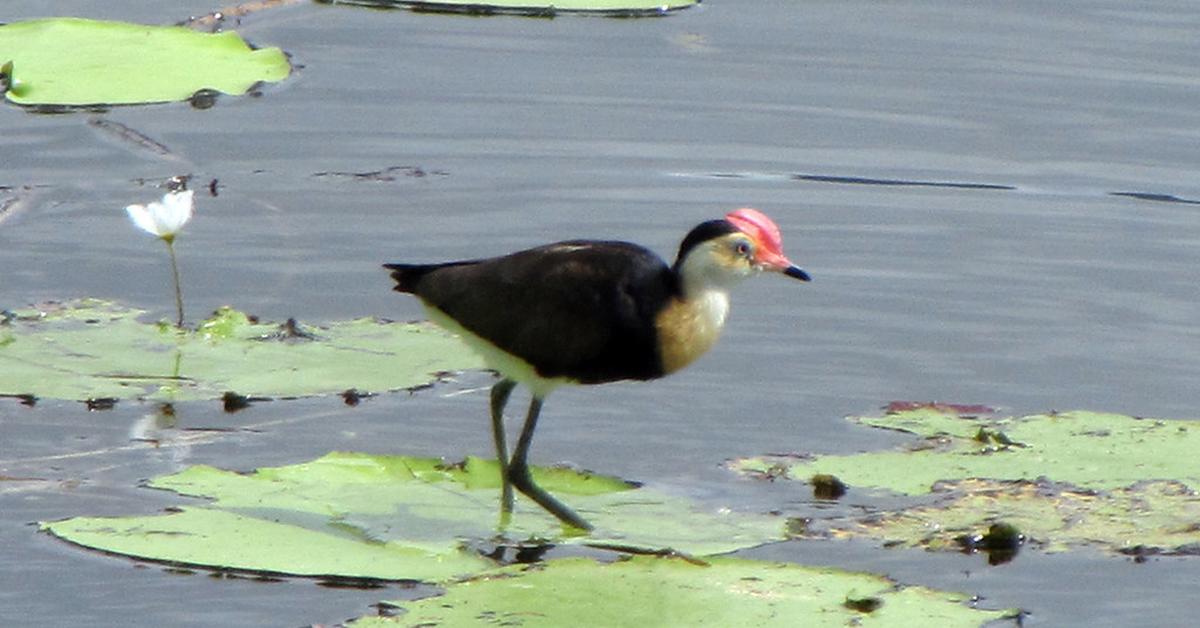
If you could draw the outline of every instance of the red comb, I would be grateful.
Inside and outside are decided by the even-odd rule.
[[[753,208],[740,208],[726,215],[725,219],[741,231],[752,237],[758,243],[777,255],[782,255],[782,240],[779,227],[765,214]]]

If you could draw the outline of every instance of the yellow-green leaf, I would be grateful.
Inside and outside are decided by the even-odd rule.
[[[199,90],[213,90],[233,95],[243,94],[256,83],[281,81],[289,75],[292,67],[283,52],[277,48],[252,49],[236,32],[203,33],[179,26],[158,26],[74,18],[48,18],[0,25],[0,63],[11,62],[10,86],[5,95],[12,102],[24,105],[65,105],[130,104],[186,100]]]
[[[721,628],[887,626],[979,627],[991,621],[1016,615],[1014,610],[981,610],[968,607],[968,596],[913,586],[900,586],[882,576],[831,569],[731,558],[717,558],[700,565],[677,559],[637,557],[608,564],[582,558],[555,560],[532,566],[513,566],[447,586],[446,594],[417,601],[397,601],[407,612],[395,618],[365,618],[352,623],[355,628],[409,626],[519,625],[527,628],[567,626],[709,626]]]
[[[79,400],[98,398],[149,398],[174,401],[220,398],[227,391],[250,396],[303,396],[336,393],[350,389],[381,391],[412,387],[432,381],[438,372],[476,368],[483,364],[461,341],[427,324],[400,324],[365,318],[318,325],[258,322],[231,308],[223,308],[193,330],[179,330],[168,324],[145,323],[138,318],[145,312],[109,302],[89,299],[16,311],[0,329],[0,394]]]

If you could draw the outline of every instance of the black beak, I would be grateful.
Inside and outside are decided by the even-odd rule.
[[[812,281],[810,275],[805,271],[798,267],[793,265],[783,271],[783,274],[797,279],[806,282]]]

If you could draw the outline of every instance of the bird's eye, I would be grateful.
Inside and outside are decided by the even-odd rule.
[[[735,240],[734,248],[737,254],[742,257],[751,258],[753,254],[753,246],[748,240]]]

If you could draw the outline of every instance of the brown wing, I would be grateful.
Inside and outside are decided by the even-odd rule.
[[[425,268],[412,284],[413,292],[428,304],[438,308],[471,331],[532,364],[543,377],[568,376],[589,384],[626,379],[649,379],[663,375],[654,328],[654,315],[676,291],[674,274],[657,255],[641,247],[623,242],[569,241],[528,250],[497,258]]]

